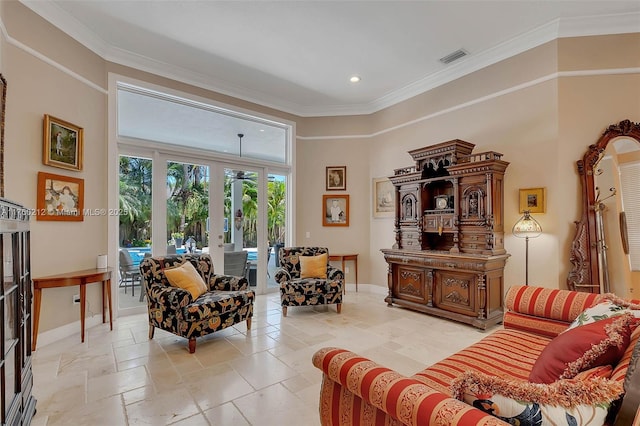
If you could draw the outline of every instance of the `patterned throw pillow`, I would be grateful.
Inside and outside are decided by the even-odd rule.
[[[452,382],[452,396],[510,424],[517,424],[522,426],[565,425],[601,426],[605,422],[611,402],[616,400],[623,392],[622,383],[599,377],[582,380],[570,379],[557,381],[551,384],[540,384],[516,381],[475,372],[466,372]]]
[[[535,363],[529,376],[529,381],[535,383],[551,383],[557,380],[573,378],[581,371],[600,365],[616,365],[628,347],[631,334],[637,325],[637,320],[629,313],[620,316],[616,316],[577,327],[559,335],[555,338],[543,349]]]
[[[579,326],[595,322],[596,321],[628,313],[632,313],[636,318],[640,318],[640,305],[626,301],[610,293],[607,293],[600,296],[598,300],[601,302],[585,310],[574,320],[566,331]]]

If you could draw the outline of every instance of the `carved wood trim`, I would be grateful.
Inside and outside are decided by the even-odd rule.
[[[580,221],[576,222],[576,234],[572,243],[570,254],[571,269],[568,275],[567,282],[568,288],[572,290],[586,291],[600,293],[600,280],[596,233],[596,221],[594,205],[596,195],[593,171],[610,141],[619,137],[633,138],[640,143],[640,123],[635,123],[628,120],[624,120],[618,123],[610,125],[603,133],[595,144],[590,145],[582,159],[577,161],[577,170],[580,176],[582,201],[582,215]]]

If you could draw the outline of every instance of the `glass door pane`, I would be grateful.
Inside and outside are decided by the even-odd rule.
[[[166,254],[183,253],[208,253],[208,229],[207,225],[209,214],[209,187],[210,175],[208,166],[181,162],[167,161],[167,213],[166,217],[167,241]]]
[[[287,192],[286,183],[286,179],[284,175],[269,174],[267,186],[267,221],[268,227],[267,234],[269,250],[267,269],[267,289],[272,291],[277,289],[278,285],[274,279],[275,271],[278,267],[279,255],[278,250],[285,245],[286,237],[286,198]]]
[[[121,155],[119,161],[119,207],[122,214],[119,215],[119,268],[118,291],[118,307],[122,309],[143,306],[144,300],[140,302],[140,296],[142,292],[141,280],[138,267],[145,254],[151,252],[152,210],[152,159]]]
[[[225,168],[224,173],[225,178],[224,191],[224,216],[225,220],[224,245],[224,273],[228,275],[246,276],[249,281],[250,285],[254,287],[258,285],[258,257],[266,255],[266,246],[260,250],[258,231],[259,224],[258,203],[258,173],[240,169]]]

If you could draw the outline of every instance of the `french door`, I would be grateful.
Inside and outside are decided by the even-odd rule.
[[[265,167],[248,166],[155,151],[146,152],[121,150],[119,158],[119,201],[122,213],[119,220],[118,241],[120,260],[118,269],[122,270],[122,252],[126,252],[136,267],[147,256],[159,256],[175,253],[207,253],[212,257],[215,273],[226,273],[225,268],[235,268],[230,259],[235,256],[224,253],[246,252],[246,275],[252,288],[259,294],[275,291],[277,287],[273,278],[275,266],[277,243],[284,241],[286,226],[285,222],[286,176],[272,174],[268,175]],[[128,313],[145,311],[146,305],[139,277],[121,273],[118,282],[118,308]],[[240,273],[233,269],[234,276]]]

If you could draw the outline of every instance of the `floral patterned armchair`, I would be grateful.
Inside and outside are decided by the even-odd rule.
[[[313,278],[300,278],[301,270],[299,256],[316,256],[326,253],[328,256],[328,249],[321,247],[281,247],[279,251],[280,268],[275,272],[274,279],[280,284],[281,303],[283,311],[283,317],[287,315],[287,306],[307,306],[312,305],[335,304],[338,314],[341,310],[344,281],[343,271],[330,265],[327,259],[327,279]]]
[[[247,278],[213,274],[212,258],[207,254],[185,254],[183,255],[171,255],[164,257],[148,257],[141,262],[140,266],[147,298],[149,321],[149,339],[153,338],[155,326],[190,340],[188,346],[190,354],[195,352],[197,338],[247,320],[247,329],[250,329],[255,295],[249,288]],[[190,292],[181,288],[171,286],[164,273],[165,269],[177,267],[190,261],[207,284],[208,290],[194,300]]]

